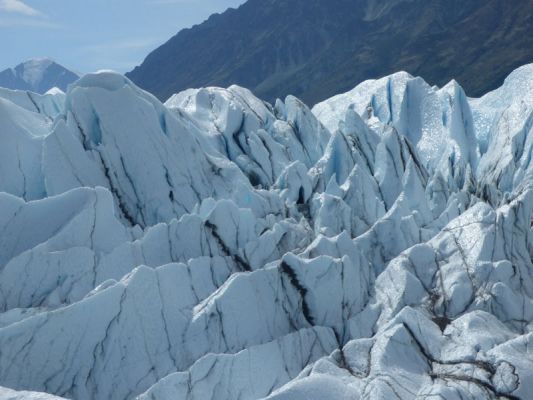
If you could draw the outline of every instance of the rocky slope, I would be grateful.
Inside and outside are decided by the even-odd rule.
[[[174,95],[165,105],[120,75],[107,72],[83,76],[66,94],[31,95],[32,102],[10,90],[0,91],[0,166],[3,173],[0,182],[0,382],[0,399],[75,399],[360,399],[527,399],[533,397],[533,262],[533,160],[533,64],[514,71],[501,88],[479,99],[469,99],[454,80],[440,89],[402,72],[370,82],[309,108],[292,95],[270,106],[242,87],[192,89]]]
[[[231,9],[220,15],[215,15],[200,25],[182,31],[147,56],[143,63],[128,74],[134,82],[164,101],[176,92],[191,87],[240,85],[250,88],[258,96],[269,101],[292,93],[311,105],[349,89],[364,80],[383,76],[402,70],[424,77],[429,83],[442,86],[453,78],[460,82],[470,96],[478,96],[501,85],[506,75],[519,66],[533,61],[533,0],[253,0],[249,0],[235,11]]]

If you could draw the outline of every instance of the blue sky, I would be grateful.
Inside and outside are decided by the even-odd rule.
[[[27,59],[37,57],[49,57],[69,68],[81,72],[88,72],[100,69],[112,69],[122,72],[128,71],[141,62],[147,54],[182,29],[200,23],[213,13],[242,4],[246,0],[0,0],[0,70],[14,66]]]

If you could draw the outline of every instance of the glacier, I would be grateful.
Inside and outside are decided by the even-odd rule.
[[[174,95],[164,104],[117,73],[106,71],[84,75],[64,93],[56,89],[43,95],[0,88],[0,399],[276,400],[363,399],[533,399],[533,63],[515,70],[500,88],[477,99],[469,98],[455,80],[440,89],[404,72],[367,82],[310,108],[291,95],[270,105],[242,87],[190,89]]]

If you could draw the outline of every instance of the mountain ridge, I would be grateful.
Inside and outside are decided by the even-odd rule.
[[[15,67],[6,69],[0,72],[0,87],[15,90],[28,90],[40,94],[44,94],[55,87],[65,92],[68,86],[79,78],[78,74],[71,71],[49,58],[34,58],[21,63]]]
[[[278,0],[262,1],[250,0],[239,7],[211,17],[203,23],[182,31],[148,55],[143,63],[126,76],[164,101],[174,93],[189,87],[242,85],[269,101],[292,94],[311,104],[352,88],[360,82],[403,70],[441,86],[454,77],[459,81],[469,96],[478,96],[498,87],[512,70],[533,60],[533,41],[527,33],[533,30],[533,0],[519,0],[512,3],[502,0],[488,0],[448,1],[396,0],[385,3],[373,0],[294,1]]]

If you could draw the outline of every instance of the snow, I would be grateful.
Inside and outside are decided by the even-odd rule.
[[[64,107],[65,95],[61,90],[55,88],[42,95],[28,91],[11,90],[2,88],[0,88],[0,98],[6,99],[27,110],[41,114],[52,120],[63,112]]]
[[[63,95],[65,94],[62,90],[57,87],[54,87],[50,89],[44,94],[55,95]]]
[[[68,85],[76,80],[80,75],[73,72],[58,64],[54,61],[48,58],[34,58],[20,64],[15,67],[0,72],[0,86],[10,88],[8,89],[29,90],[33,92],[43,94],[57,94],[58,90],[66,90]]]
[[[16,391],[6,388],[0,387],[0,399],[3,400],[62,400],[62,398],[44,393],[33,392],[23,391]]]
[[[0,98],[0,139],[2,143],[0,150],[0,169],[2,176],[0,183],[0,190],[28,199],[35,199],[45,196],[44,181],[41,166],[42,139],[50,132],[51,122],[44,116],[27,110],[7,100]]]
[[[246,399],[483,399],[532,397],[533,267],[533,166],[533,104],[530,100],[531,65],[515,70],[501,88],[479,99],[468,99],[455,81],[439,89],[405,73],[367,82],[312,109],[290,96],[270,106],[242,87],[191,89],[175,95],[163,104],[114,71],[102,71],[82,77],[64,93],[55,89],[44,95],[0,89],[0,399]]]
[[[22,76],[23,80],[34,86],[40,81],[41,81],[46,70],[54,61],[48,58],[39,58],[26,61],[22,65]]]
[[[311,168],[322,155],[331,135],[320,124],[305,105],[290,95],[284,102],[278,101],[274,110],[258,99],[248,90],[237,86],[233,86],[227,89],[213,88],[190,90],[172,96],[165,104],[179,116],[186,119],[188,125],[198,131],[198,136],[204,137],[219,154],[237,164],[255,186],[269,187],[278,179],[287,165],[296,160],[303,162],[307,169]]]
[[[230,400],[237,398],[258,398],[268,395],[272,390],[295,378],[309,361],[313,362],[317,359],[330,353],[337,346],[332,332],[326,328],[317,327],[310,329],[304,329],[263,345],[253,346],[235,354],[210,354],[198,360],[188,371],[172,374],[161,380],[142,395],[138,399],[165,399],[171,397],[177,397],[195,399],[218,398]],[[197,384],[190,385],[190,381]]]
[[[382,79],[365,81],[351,91],[334,97],[316,105],[312,110],[321,122],[332,131],[344,124],[346,113],[352,109],[373,129],[379,134],[384,135],[392,128],[408,140],[417,150],[422,164],[432,172],[441,173],[450,185],[454,184],[460,187],[464,184],[464,176],[468,168],[476,169],[479,153],[471,110],[464,91],[454,80],[441,89],[430,86],[419,77],[415,78],[403,71]],[[448,176],[453,172],[454,176]]]

